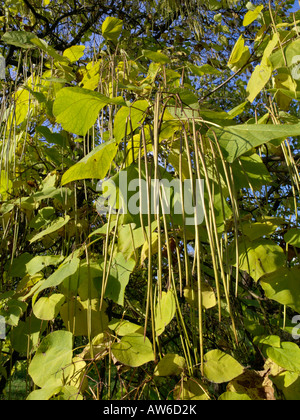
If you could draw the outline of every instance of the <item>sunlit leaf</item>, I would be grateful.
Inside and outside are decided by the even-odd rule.
[[[43,339],[38,349],[29,366],[29,374],[36,385],[40,387],[48,386],[58,386],[63,384],[64,369],[68,367],[72,360],[72,353],[73,338],[71,333],[66,331],[55,331]]]
[[[281,342],[281,348],[268,347],[266,351],[269,358],[273,360],[276,364],[287,370],[300,374],[300,351],[299,347],[296,343],[288,342]]]
[[[67,170],[64,174],[61,181],[62,185],[64,185],[74,181],[85,179],[103,179],[106,175],[118,150],[117,144],[113,140],[102,144],[96,147],[80,161]]]
[[[204,387],[204,385],[197,379],[192,378],[186,380],[175,387],[174,392],[174,398],[177,400],[208,400],[210,399],[208,393]]]
[[[59,266],[57,270],[41,284],[36,286],[38,286],[39,287],[35,291],[40,292],[48,288],[55,287],[59,285],[67,278],[71,276],[78,270],[80,261],[79,258],[75,257],[73,258]]]
[[[234,72],[236,72],[242,68],[248,61],[250,57],[250,53],[249,48],[245,46],[245,42],[242,35],[241,35],[237,41],[233,49],[228,62],[228,67]]]
[[[118,304],[124,306],[125,290],[128,284],[130,276],[133,270],[137,263],[132,259],[125,260],[123,253],[117,253],[113,261],[111,269],[108,278],[108,280],[105,292],[105,297],[111,299]]]
[[[247,86],[248,100],[252,103],[256,97],[263,89],[267,83],[269,81],[272,74],[272,67],[269,61],[265,62],[267,63],[263,63],[257,66],[252,74]]]
[[[170,376],[179,375],[183,372],[186,363],[184,358],[176,354],[171,354],[171,353],[165,355],[155,368],[154,373],[155,376]]]
[[[249,25],[255,21],[259,15],[262,10],[264,6],[262,5],[259,6],[254,9],[256,10],[249,10],[244,17],[243,24],[245,27]]]
[[[109,322],[109,328],[115,331],[117,335],[122,336],[128,335],[133,333],[137,333],[142,334],[144,330],[142,326],[138,325],[127,320],[123,320],[113,319]]]
[[[79,336],[94,337],[104,331],[105,331],[108,325],[108,318],[106,313],[107,305],[104,301],[100,312],[99,308],[100,304],[99,299],[94,299],[83,301],[78,297],[74,299],[69,300],[61,307],[60,312],[63,321],[68,331],[72,332],[74,336]]]
[[[111,350],[115,358],[121,363],[127,366],[136,367],[141,366],[149,362],[154,360],[154,355],[151,342],[148,338],[140,334],[135,333],[123,337],[119,342],[115,343],[111,346]]]
[[[263,124],[243,124],[240,125],[225,127],[221,129],[217,128],[212,129],[216,134],[219,140],[221,147],[226,158],[229,162],[233,162],[237,158],[253,148],[260,146],[263,144],[279,138],[283,138],[287,136],[300,136],[300,124],[281,125]],[[210,139],[214,140],[213,134],[209,132]]]
[[[149,50],[143,50],[143,55],[153,61],[158,63],[163,64],[170,63],[170,61],[169,57],[164,54],[160,52]]]
[[[31,259],[26,265],[26,270],[28,274],[32,276],[49,266],[57,266],[61,261],[62,263],[63,257],[61,256],[50,255],[48,256],[37,256]]]
[[[283,305],[287,305],[298,312],[300,312],[300,284],[299,279],[300,271],[298,267],[290,268],[282,267],[273,272],[262,277],[260,283],[265,292],[266,296],[270,299],[274,300]]]
[[[234,392],[224,392],[218,399],[218,400],[223,401],[241,400],[251,400],[251,398],[246,394],[242,394]]]
[[[37,38],[35,34],[25,31],[10,31],[5,33],[2,37],[2,41],[6,43],[14,46],[28,49],[29,48],[33,48],[34,46],[31,42],[32,39]]]
[[[239,268],[248,272],[251,277],[257,282],[264,274],[275,272],[279,268],[284,266],[286,259],[283,249],[275,243],[266,239],[260,239],[262,240],[249,241],[247,240],[239,245]],[[236,265],[235,258],[235,250],[233,246],[232,251],[232,257],[231,261]]]
[[[244,369],[233,357],[219,350],[213,350],[205,354],[204,359],[204,376],[210,381],[215,383],[219,383],[228,382],[235,378],[243,373]]]
[[[112,103],[117,104],[124,105],[124,101],[123,98],[109,98],[100,93],[81,88],[73,87],[67,87],[60,90],[57,94],[53,107],[53,112],[56,118],[57,122],[61,124],[65,130],[80,135],[85,135],[90,128],[94,125],[101,109],[107,105]]]
[[[39,319],[49,321],[55,319],[59,312],[60,308],[65,300],[65,296],[61,294],[53,294],[49,297],[42,297],[37,301],[33,307],[33,312],[35,316]]]
[[[156,334],[157,336],[161,335],[164,331],[167,325],[171,322],[175,315],[176,307],[176,303],[173,291],[169,290],[168,292],[162,292],[162,297],[158,301],[155,311],[155,322]]]
[[[85,48],[85,46],[81,45],[75,45],[77,46],[73,46],[65,50],[63,54],[64,57],[68,58],[71,63],[78,61],[84,54]]]
[[[117,18],[113,17],[107,17],[103,23],[102,26],[102,34],[104,38],[112,41],[117,41],[122,31],[123,27],[123,21]]]
[[[32,243],[37,241],[48,235],[50,235],[55,232],[56,232],[65,226],[70,220],[70,216],[68,214],[65,218],[61,217],[56,220],[52,223],[44,230],[34,235],[30,240],[31,245]]]
[[[121,141],[126,135],[128,135],[136,129],[143,120],[145,116],[145,112],[149,106],[148,101],[144,100],[139,100],[132,104],[131,107],[122,107],[118,112],[115,117],[114,124],[114,136],[117,143]]]

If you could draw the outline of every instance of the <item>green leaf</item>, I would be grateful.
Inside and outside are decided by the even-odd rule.
[[[175,387],[174,392],[174,398],[177,400],[208,400],[210,399],[202,383],[197,380],[193,378],[190,379],[186,380],[185,380]]]
[[[67,296],[74,296],[79,295],[82,301],[88,300],[89,299],[100,298],[102,289],[102,282],[103,272],[100,266],[100,262],[102,262],[103,258],[101,255],[99,259],[89,259],[89,263],[85,260],[81,260],[79,268],[72,276],[65,279],[61,286],[62,293],[63,293]]]
[[[28,401],[42,401],[49,400],[53,397],[58,396],[54,399],[63,400],[82,400],[83,398],[78,392],[78,388],[71,386],[59,386],[53,385],[55,386],[48,386],[44,388],[36,390],[31,392],[27,398]]]
[[[69,62],[67,58],[60,55],[50,46],[49,46],[45,40],[36,37],[31,39],[31,43],[39,48],[45,52],[45,53],[53,58],[58,62],[66,64]],[[66,68],[70,71],[71,71],[71,68]]]
[[[20,300],[14,299],[9,299],[2,310],[0,306],[0,313],[5,319],[5,323],[13,327],[17,327],[19,323],[19,321],[22,315],[26,310],[28,305],[24,302]]]
[[[123,254],[125,259],[130,258],[134,253],[137,250],[142,246],[143,246],[145,242],[145,238],[144,231],[143,227],[135,228],[135,224],[131,223],[133,224],[128,224],[119,226],[118,231],[118,250]],[[151,223],[151,233],[157,228],[157,221]],[[147,233],[149,228],[146,227]]]
[[[273,69],[268,59],[267,62],[261,64],[257,66],[252,74],[250,79],[248,83],[246,91],[247,91],[248,95],[247,99],[252,103],[256,97],[263,89],[270,79],[272,74]]]
[[[256,97],[263,89],[270,79],[273,71],[273,66],[269,59],[272,52],[277,45],[279,41],[279,36],[275,33],[270,40],[265,48],[261,62],[261,64],[257,66],[252,74],[247,86],[246,90],[249,94],[247,99],[252,103]]]
[[[279,336],[275,335],[269,335],[265,336],[258,336],[254,337],[253,342],[255,344],[261,347],[264,346],[269,346],[276,347],[280,348],[281,344],[281,341]]]
[[[95,123],[101,109],[108,104],[118,104],[123,105],[125,104],[123,98],[109,98],[97,92],[82,88],[72,87],[67,87],[60,90],[57,94],[53,107],[53,113],[56,118],[57,123],[60,123],[65,130],[76,134],[84,136]]]
[[[240,375],[244,372],[243,366],[238,363],[233,357],[219,350],[213,350],[205,354],[204,359],[204,376],[210,381],[215,383],[219,383],[228,382]]]
[[[250,241],[247,240],[239,244],[239,261],[240,269],[248,272],[251,277],[256,281],[257,281],[265,274],[274,272],[279,268],[284,266],[286,258],[284,252],[280,246],[269,240],[265,239]],[[232,249],[232,257],[231,262],[235,264],[235,245]]]
[[[144,328],[141,326],[133,323],[127,320],[112,319],[109,323],[109,328],[115,331],[117,335],[122,336],[129,335],[133,333],[143,334]]]
[[[38,349],[29,366],[29,373],[34,383],[38,386],[42,388],[46,386],[58,386],[63,384],[64,370],[66,368],[72,363],[72,353],[73,337],[71,333],[66,331],[55,331],[43,339]]]
[[[157,232],[153,232],[151,236],[151,242],[150,247],[151,251],[151,255],[154,255],[158,253],[158,234]],[[140,264],[142,265],[149,255],[149,245],[148,241],[144,241],[143,248],[142,246],[141,253],[141,257]]]
[[[4,201],[7,199],[8,195],[8,194],[12,192],[13,183],[12,182],[9,178],[7,173],[4,171],[0,171],[0,196],[2,201]]]
[[[65,300],[65,296],[61,294],[53,294],[49,297],[43,297],[38,300],[33,307],[33,312],[36,317],[36,318],[47,321],[51,321],[51,320],[55,319],[59,312],[60,308],[64,302]]]
[[[99,309],[100,303],[98,298],[82,301],[78,296],[76,300],[73,298],[65,303],[60,309],[60,313],[66,328],[76,336],[94,337],[107,329],[108,323],[108,317],[106,313],[107,305],[104,301],[100,312]]]
[[[84,52],[86,47],[82,45],[75,45],[65,50],[63,54],[64,57],[68,58],[68,60],[72,63],[77,62],[84,54]]]
[[[300,400],[300,379],[299,375],[292,372],[286,371],[285,371],[274,377],[273,376],[272,380],[278,389],[282,391],[286,400],[291,401]]]
[[[300,275],[300,270],[297,266],[291,269],[284,267],[272,273],[268,274],[261,278],[260,283],[265,292],[266,296],[270,299],[274,300],[283,305],[287,305],[299,313],[300,313],[300,285],[299,281]]]
[[[59,230],[67,224],[70,220],[70,216],[68,214],[65,218],[61,217],[56,220],[49,225],[46,229],[33,236],[34,237],[30,239],[30,244],[39,240],[48,235],[50,235],[55,232]]]
[[[300,349],[296,343],[288,342],[281,342],[281,348],[273,347],[268,347],[266,351],[269,358],[273,360],[276,364],[289,371],[295,372],[300,374]]]
[[[56,266],[60,263],[61,263],[64,258],[65,257],[59,256],[37,256],[32,259],[26,264],[26,270],[29,275],[32,276],[49,266]]]
[[[270,56],[270,60],[274,69],[283,68],[281,67],[286,67],[286,62],[291,71],[295,70],[298,75],[297,66],[299,62],[299,57],[300,39],[296,39],[296,40],[290,43],[289,43],[285,46],[283,46],[283,51],[280,49]]]
[[[299,248],[300,248],[300,229],[296,228],[292,229],[290,229],[284,236],[284,238],[285,242],[292,246]]]
[[[244,42],[244,40],[242,34],[237,41],[233,49],[230,57],[228,63],[228,67],[234,72],[236,72],[242,68],[248,61],[250,57],[250,52],[248,47],[245,47]]]
[[[169,58],[169,57],[162,53],[157,51],[147,50],[143,50],[142,52],[145,57],[157,63],[164,64],[170,63],[171,62]]]
[[[263,162],[260,156],[256,153],[249,156],[245,155],[240,157],[241,165],[237,159],[232,164],[232,170],[234,178],[235,186],[236,190],[244,188],[249,188],[249,181],[251,184],[253,189],[258,190],[264,185],[268,184],[272,179],[269,172]]]
[[[26,400],[29,401],[46,401],[51,399],[52,397],[60,392],[62,388],[61,386],[54,385],[52,386],[44,387],[44,388],[33,391],[29,394]]]
[[[63,286],[65,287],[64,293],[71,292],[71,295],[79,295],[81,300],[85,301],[89,299],[98,299],[101,297],[102,289],[102,284],[103,272],[100,264],[103,258],[104,257],[100,256],[99,260],[94,260],[90,259],[88,263],[85,261],[81,261],[79,270],[70,278],[65,281]]]
[[[123,29],[123,21],[117,18],[113,17],[107,17],[103,23],[102,26],[102,34],[106,40],[117,41]]]
[[[175,315],[176,309],[176,303],[174,293],[171,289],[167,292],[162,292],[162,297],[159,299],[155,309],[155,325],[156,335],[159,336],[163,333],[167,325],[171,322]]]
[[[40,320],[35,317],[33,313],[32,315],[26,317],[26,322],[19,321],[18,326],[13,328],[10,335],[11,342],[13,349],[20,353],[26,354],[30,354],[32,350],[37,348],[40,341],[40,337],[46,328],[47,327],[47,323]],[[26,337],[26,340],[23,338]]]
[[[208,133],[210,138],[214,141],[214,137],[211,131],[213,130],[216,134],[225,157],[228,162],[232,162],[240,156],[244,154],[253,148],[261,145],[275,139],[284,138],[288,136],[291,137],[300,135],[300,124],[290,125],[255,124],[242,124],[244,125],[231,126],[225,127],[221,129],[217,128],[211,129]]]
[[[26,48],[26,49],[33,48],[32,39],[33,39],[37,38],[35,34],[25,31],[10,31],[5,33],[2,37],[2,41],[8,44],[13,45],[17,47]]]
[[[68,261],[64,263],[46,280],[40,284],[36,285],[38,286],[36,292],[39,293],[45,289],[55,287],[59,285],[67,278],[73,275],[79,269],[80,259],[76,257],[72,258]]]
[[[249,10],[244,17],[243,24],[245,27],[249,25],[255,21],[261,12],[264,7],[265,6],[261,5],[257,7],[256,6],[255,10]]]
[[[121,363],[127,366],[138,367],[143,365],[151,361],[154,361],[154,355],[151,342],[148,338],[140,334],[135,333],[123,337],[118,343],[114,343],[111,347],[111,350],[115,358]]]
[[[225,392],[217,399],[221,401],[240,400],[251,400],[251,398],[246,394],[241,394],[234,392]]]
[[[122,306],[124,305],[125,289],[129,281],[130,276],[132,272],[136,265],[136,262],[132,259],[128,259],[127,262],[122,253],[117,253],[113,262],[111,270],[109,275],[107,284],[105,292],[105,297],[112,299],[116,303]]]
[[[135,131],[143,120],[145,116],[145,112],[149,106],[148,101],[144,100],[138,100],[129,107],[122,107],[117,113],[115,117],[114,124],[114,138],[118,144],[125,136],[130,134],[130,133]]]
[[[116,155],[118,148],[117,144],[113,141],[109,141],[98,146],[94,149],[81,160],[66,171],[63,176],[61,181],[62,185],[64,185],[74,181],[85,179],[97,179],[101,180],[105,177],[111,165],[113,160]]]
[[[278,225],[275,220],[274,224],[270,219],[270,221],[253,223],[248,222],[242,224],[243,234],[246,236],[251,240],[254,240],[270,235],[275,232],[278,226]]]
[[[27,271],[27,265],[33,258],[33,256],[28,253],[23,253],[25,254],[22,254],[18,257],[14,259],[11,268],[6,266],[12,277],[20,277],[20,278],[25,276]]]
[[[163,358],[158,364],[155,368],[154,372],[154,376],[172,376],[179,375],[183,372],[186,363],[184,358],[176,354],[166,354]]]
[[[202,65],[203,66],[198,66],[188,63],[187,62],[188,67],[191,71],[194,74],[201,77],[202,76],[208,74],[216,75],[220,75],[222,73],[217,69],[208,64]]]
[[[202,302],[203,308],[208,309],[212,308],[212,307],[216,306],[217,302],[215,294],[213,288],[203,281],[201,285]],[[184,290],[184,295],[187,302],[192,306],[196,308],[198,308],[198,294],[196,289],[190,287],[186,287]]]
[[[62,147],[67,148],[67,138],[62,135],[58,133],[52,133],[48,127],[42,126],[40,126],[36,128],[36,132],[37,132],[43,136],[48,142],[50,144],[55,144]]]

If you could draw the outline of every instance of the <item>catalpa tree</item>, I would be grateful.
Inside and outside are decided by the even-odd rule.
[[[0,5],[1,56],[0,161],[0,273],[0,393],[2,399],[189,400],[249,400],[300,399],[299,301],[299,182],[300,14],[291,1],[249,2],[230,0],[95,1],[7,0]],[[23,386],[17,394],[16,384],[21,377]]]

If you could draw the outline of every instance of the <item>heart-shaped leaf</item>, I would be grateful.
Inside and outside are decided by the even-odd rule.
[[[300,374],[300,351],[299,347],[296,343],[288,342],[281,342],[281,348],[273,347],[268,347],[266,351],[269,358],[273,360],[276,364],[289,371],[295,372]]]
[[[166,354],[156,367],[154,373],[155,376],[169,376],[180,375],[183,371],[186,363],[184,358],[183,357],[176,354]]]
[[[73,337],[71,333],[66,331],[55,331],[43,339],[38,349],[29,366],[29,373],[36,385],[43,388],[47,383],[52,386],[57,385],[57,386],[62,385],[64,374],[64,368],[66,368],[72,363],[72,351]]]
[[[37,301],[33,307],[33,312],[36,317],[36,318],[47,321],[53,320],[58,314],[61,306],[65,300],[65,296],[61,294],[54,294],[49,297],[42,297]]]
[[[212,350],[204,355],[204,376],[210,381],[215,383],[219,383],[228,382],[242,374],[244,370],[243,366],[238,363],[233,357],[219,350]]]
[[[117,18],[113,17],[109,17],[107,18],[106,18],[102,25],[102,34],[106,40],[117,41],[122,31],[123,27],[123,21]]]
[[[260,283],[265,292],[266,296],[270,299],[274,300],[282,305],[286,305],[290,307],[296,311],[300,313],[300,284],[299,280],[300,276],[300,270],[297,266],[291,269],[283,267],[274,272],[266,275],[262,277]]]
[[[65,130],[76,134],[84,136],[95,123],[101,109],[105,106],[111,104],[127,105],[122,98],[109,98],[102,94],[87,89],[74,87],[67,87],[60,90],[57,94],[53,107],[53,112],[56,118],[57,123],[60,123]]]
[[[124,336],[119,343],[116,343],[112,345],[111,349],[114,356],[118,361],[126,366],[137,367],[154,360],[154,355],[151,342],[148,338],[140,334],[129,334],[131,335]]]

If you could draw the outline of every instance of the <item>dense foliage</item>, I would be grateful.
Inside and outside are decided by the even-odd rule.
[[[235,0],[153,1],[96,1],[6,0],[0,3],[1,56],[6,60],[5,77],[0,82],[0,278],[0,398],[11,399],[16,377],[24,376],[24,399],[170,399],[236,399],[300,399],[300,358],[299,339],[300,304],[299,261],[300,237],[299,223],[300,53],[300,13],[289,12],[293,2],[240,2]],[[171,193],[171,214],[164,213],[162,191],[157,214],[143,211],[143,197],[136,197],[136,189],[124,191],[123,176],[130,182],[145,182],[149,199],[152,179],[176,181],[182,187],[177,195]],[[203,223],[188,224],[187,211],[175,212],[184,202],[183,185],[190,179],[193,204],[202,208]],[[114,181],[121,199],[113,203],[108,191],[100,204],[99,181]],[[121,200],[136,203],[140,211],[123,214]],[[204,180],[204,196],[196,197],[196,179]],[[107,202],[111,204],[108,214],[99,210]]]

